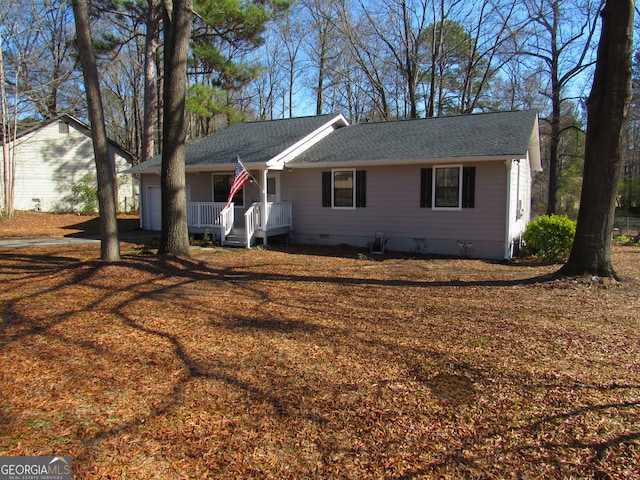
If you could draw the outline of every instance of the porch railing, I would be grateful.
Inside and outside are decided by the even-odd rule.
[[[227,208],[226,204],[220,213],[219,220],[221,235],[221,244],[224,245],[225,238],[231,231],[233,227],[234,223],[234,214],[235,210],[233,202]]]
[[[256,231],[258,229],[259,221],[259,210],[258,206],[261,204],[253,203],[245,213],[244,217],[245,219],[245,240],[247,248],[250,248]]]
[[[187,218],[189,226],[198,228],[215,226],[220,225],[221,213],[226,206],[226,202],[187,202]]]
[[[283,203],[268,202],[266,206],[266,215],[263,215],[263,203],[253,203],[244,214],[245,220],[246,245],[250,246],[257,231],[266,231],[284,228],[292,226],[292,204],[287,202]],[[234,203],[227,207],[225,202],[187,202],[187,214],[188,226],[196,228],[220,227],[222,243],[234,227]],[[266,227],[264,223],[265,216],[267,220]]]
[[[267,211],[266,212],[267,223],[266,228],[264,224],[263,207],[263,203],[253,203],[250,208],[246,211],[245,216],[246,245],[249,247],[253,240],[256,231],[260,230],[266,232],[276,229],[290,227],[292,226],[292,212],[291,203],[276,203],[270,202],[266,204]]]
[[[270,204],[270,209],[268,219],[268,228],[293,227],[292,209],[292,205],[289,201],[284,203],[276,203]]]

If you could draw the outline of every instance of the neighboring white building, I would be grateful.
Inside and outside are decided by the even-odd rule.
[[[37,210],[49,212],[68,212],[82,210],[82,202],[72,194],[72,186],[89,181],[95,181],[96,169],[90,127],[68,115],[62,115],[22,134],[14,142],[8,143],[9,151],[15,154],[15,171],[14,206],[15,210]],[[109,141],[110,153],[115,164],[118,177],[118,205],[120,211],[138,210],[138,181],[132,174],[119,173],[133,166],[133,156],[114,142]]]

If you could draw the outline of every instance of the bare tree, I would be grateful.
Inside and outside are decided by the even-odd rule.
[[[595,32],[597,16],[605,0],[525,0],[523,4],[532,29],[526,40],[522,53],[541,60],[549,77],[549,87],[546,93],[551,101],[551,118],[549,180],[547,208],[547,214],[555,214],[557,207],[557,194],[559,186],[559,146],[561,134],[561,120],[562,104],[567,98],[569,85],[581,73],[592,65],[590,54],[593,46],[592,41]]]
[[[634,0],[608,0],[602,12],[602,26],[593,86],[587,102],[588,113],[584,175],[576,235],[569,259],[560,272],[569,275],[587,272],[594,275],[618,278],[611,261],[611,242],[617,187],[622,163],[621,146],[631,95],[631,82],[634,4]]]
[[[115,261],[120,259],[117,222],[116,191],[117,185],[114,160],[110,157],[103,112],[99,81],[90,29],[88,9],[86,0],[73,0],[72,4],[75,20],[77,41],[80,59],[85,80],[85,88],[92,130],[93,147],[97,172],[99,209],[100,214],[101,250],[101,259],[108,261]]]
[[[15,169],[12,160],[13,156],[9,149],[10,125],[7,110],[3,52],[3,40],[0,32],[0,116],[0,135],[2,136],[3,168],[3,194],[1,203],[4,213],[8,217],[12,217],[14,213],[14,202],[13,189],[14,173]]]
[[[265,43],[260,51],[261,55],[263,68],[262,74],[253,80],[247,89],[254,98],[254,106],[256,113],[256,117],[261,120],[268,120],[276,118],[276,106],[279,94],[285,90],[282,88],[284,72],[279,67],[278,55],[281,50],[281,46],[282,40],[279,35],[271,34],[271,32],[267,32]]]
[[[375,14],[370,4],[365,4],[363,0],[359,0],[360,8],[370,25],[395,61],[395,67],[404,80],[404,84],[409,111],[407,115],[411,118],[418,118],[418,85],[420,77],[420,50],[428,24],[427,20],[428,0],[420,0],[412,2],[405,0],[382,0],[382,11]]]
[[[326,82],[330,73],[331,63],[335,60],[340,39],[338,37],[337,25],[338,19],[336,6],[334,0],[303,0],[303,4],[309,18],[307,35],[305,35],[307,56],[311,61],[315,71],[316,79],[314,88],[316,95],[316,115],[322,114],[324,109]]]
[[[294,85],[297,78],[301,73],[298,67],[300,52],[304,36],[301,23],[297,21],[297,18],[290,15],[286,15],[279,19],[275,23],[275,27],[278,35],[281,39],[281,43],[283,50],[279,56],[282,62],[281,67],[286,73],[287,82],[285,90],[289,94],[283,97],[283,118],[287,109],[289,118],[293,117],[294,91]],[[285,99],[287,104],[285,105]]]
[[[358,69],[367,80],[368,86],[361,82],[358,84],[369,98],[371,104],[368,115],[385,119],[389,119],[391,115],[390,101],[387,90],[389,74],[389,63],[385,57],[385,48],[380,37],[365,18],[353,19],[351,6],[344,1],[339,4],[338,12],[339,18],[339,28],[347,43],[349,54],[349,60],[344,64],[350,66],[357,65]],[[342,69],[342,85],[350,82],[353,75],[346,69]]]
[[[460,113],[472,113],[476,107],[480,106],[480,100],[487,89],[489,82],[493,80],[497,72],[516,54],[508,48],[513,38],[517,33],[514,17],[516,2],[510,0],[503,2],[496,2],[492,0],[481,0],[479,6],[470,6],[470,12],[466,15],[469,22],[468,32],[470,43],[467,55],[462,66],[462,81],[460,105]]]
[[[43,118],[52,118],[65,111],[72,111],[81,103],[77,87],[80,80],[73,48],[73,18],[69,3],[50,0],[30,0],[26,2],[10,2],[13,6],[12,16],[18,17],[19,21],[24,28],[20,29],[20,34],[13,37],[11,47],[6,53],[6,60],[13,69],[19,68],[21,73],[17,80],[22,96],[28,99],[39,116]]]

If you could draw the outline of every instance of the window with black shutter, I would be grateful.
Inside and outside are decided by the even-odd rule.
[[[322,172],[322,206],[336,208],[361,208],[366,207],[366,171],[350,169],[337,169],[335,170]]]
[[[435,167],[422,168],[420,178],[420,208],[447,209],[475,208],[475,175],[476,167],[446,166],[433,166]]]

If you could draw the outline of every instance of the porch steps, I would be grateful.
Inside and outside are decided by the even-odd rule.
[[[231,231],[225,238],[223,247],[238,248],[246,248],[246,232],[244,227],[234,227]]]

